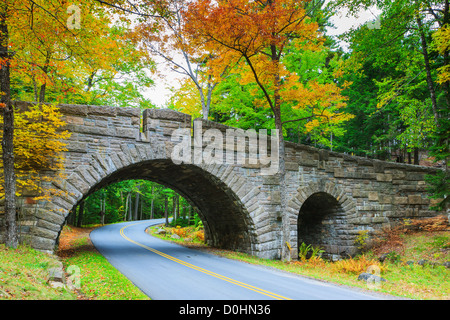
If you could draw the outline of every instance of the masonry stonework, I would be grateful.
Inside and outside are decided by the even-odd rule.
[[[200,213],[204,223],[207,242],[211,245],[245,252],[264,258],[275,259],[280,258],[282,246],[290,246],[293,259],[301,242],[324,247],[327,256],[336,257],[355,254],[356,250],[354,242],[360,231],[367,230],[371,233],[406,218],[418,218],[435,216],[437,212],[430,210],[430,200],[425,192],[424,175],[435,173],[437,169],[411,165],[379,161],[316,149],[312,147],[286,142],[287,190],[289,201],[286,213],[280,212],[280,196],[278,180],[273,176],[261,174],[261,166],[249,163],[239,164],[175,164],[171,159],[172,150],[179,140],[172,140],[172,134],[177,129],[187,129],[191,133],[190,140],[194,135],[191,116],[168,109],[148,109],[141,114],[140,109],[79,105],[59,105],[68,129],[71,133],[64,162],[66,180],[54,181],[47,186],[64,191],[50,201],[33,201],[33,194],[24,194],[19,200],[18,218],[21,242],[29,244],[36,249],[47,252],[54,252],[60,232],[71,209],[91,193],[111,183],[129,179],[148,179],[170,187],[185,197]],[[231,128],[211,121],[194,119],[201,122],[203,132],[212,128],[224,133]],[[282,214],[287,216],[289,223],[289,239],[282,239]],[[0,232],[4,233],[4,214],[0,203]],[[26,107],[26,102],[16,102],[17,106]]]

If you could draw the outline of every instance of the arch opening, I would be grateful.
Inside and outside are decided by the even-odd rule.
[[[324,192],[317,192],[308,197],[301,207],[298,216],[297,226],[298,248],[303,243],[310,245],[315,248],[319,247],[324,250],[322,257],[326,259],[334,259],[343,256],[348,256],[349,250],[346,228],[345,213],[342,207],[336,198],[329,194]]]
[[[111,184],[126,180],[149,180],[165,186],[173,190],[189,202],[197,211],[204,225],[205,237],[207,244],[216,247],[252,253],[256,239],[254,232],[254,227],[247,211],[233,191],[224,183],[208,172],[195,165],[176,165],[169,159],[145,161],[122,168],[111,174],[90,188],[74,206],[74,207],[91,194]]]

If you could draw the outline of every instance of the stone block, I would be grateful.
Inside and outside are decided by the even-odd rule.
[[[83,116],[84,117],[88,115],[88,106],[86,105],[75,105],[65,104],[61,104],[57,106],[62,114],[67,114]]]
[[[345,177],[345,173],[343,168],[335,168],[334,171],[334,177],[337,178],[343,178]]]
[[[98,115],[110,117],[115,117],[117,114],[117,109],[119,109],[119,108],[107,106],[96,106],[91,105],[87,106],[88,115]]]
[[[394,197],[394,204],[401,205],[408,204],[408,197]]]
[[[388,182],[392,181],[393,177],[393,175],[391,174],[377,173],[376,176],[376,180],[382,182]]]
[[[378,192],[376,191],[369,191],[368,194],[368,200],[371,201],[378,201],[379,199]]]
[[[422,203],[422,199],[421,195],[408,195],[408,204],[415,205],[423,204]]]

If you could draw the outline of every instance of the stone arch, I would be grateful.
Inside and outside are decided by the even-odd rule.
[[[91,154],[89,162],[72,170],[69,176],[63,182],[54,182],[54,185],[65,193],[54,197],[52,201],[47,203],[42,210],[47,211],[38,217],[34,234],[38,244],[36,248],[45,251],[52,251],[69,211],[88,195],[111,183],[131,179],[145,179],[157,182],[173,189],[190,201],[201,213],[201,217],[204,222],[206,239],[211,245],[224,248],[246,252],[253,255],[259,245],[252,216],[256,213],[247,210],[254,200],[246,195],[254,188],[234,166],[220,165],[175,165],[167,155],[163,144],[144,145],[122,144],[119,152],[108,154]],[[40,232],[43,221],[52,215],[56,218],[51,220],[53,233],[44,235]]]
[[[354,199],[332,181],[321,180],[317,182],[312,182],[305,186],[298,188],[296,194],[289,203],[289,209],[291,233],[291,245],[295,250],[295,258],[298,251],[299,245],[304,242],[313,246],[319,246],[325,250],[324,257],[329,258],[337,258],[343,255],[352,255],[355,251],[353,243],[354,237],[350,231],[350,221],[356,217],[356,207]]]

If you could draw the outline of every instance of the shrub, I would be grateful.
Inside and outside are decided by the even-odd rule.
[[[369,236],[368,234],[368,230],[362,230],[358,232],[358,236],[356,237],[354,242],[358,249],[362,251],[367,248],[367,240]]]
[[[306,244],[302,242],[299,247],[299,254],[298,256],[301,261],[311,260],[312,259],[321,259],[321,256],[324,251],[321,247],[317,246],[318,247],[314,247],[311,245],[306,245]]]
[[[199,230],[193,233],[193,237],[196,238],[201,241],[204,242],[204,232],[203,230]]]
[[[335,272],[339,272],[355,274],[359,274],[367,271],[369,267],[374,266],[378,267],[382,272],[386,270],[377,260],[368,259],[363,255],[359,257],[354,259],[353,258],[349,259],[340,260],[332,264],[332,268]]]

